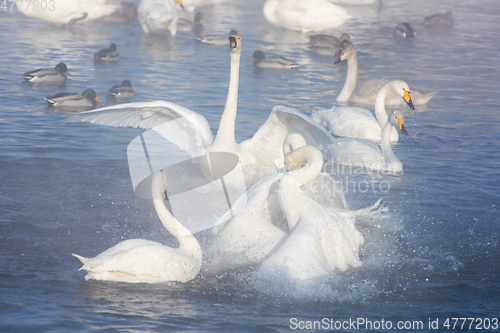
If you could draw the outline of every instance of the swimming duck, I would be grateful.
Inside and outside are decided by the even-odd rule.
[[[324,34],[310,35],[310,43],[309,50],[313,53],[321,55],[334,56],[339,57],[341,50],[341,43],[345,41],[351,42],[350,35],[346,33],[337,38],[336,36]]]
[[[182,18],[178,20],[177,27],[177,31],[184,32],[191,32],[195,34],[197,36],[201,34],[204,29],[203,24],[200,22],[203,21],[207,22],[206,18],[205,18],[203,13],[199,12],[195,14],[194,21],[194,22],[191,21],[187,19]]]
[[[33,70],[25,73],[23,75],[25,82],[39,83],[50,84],[55,84],[59,85],[65,83],[67,79],[64,74],[72,75],[69,71],[66,64],[61,62],[56,65],[54,69],[46,69],[42,68]]]
[[[424,25],[427,27],[448,26],[450,26],[454,24],[454,19],[451,11],[449,11],[445,13],[440,13],[434,14],[430,16],[425,17],[424,21]]]
[[[47,96],[44,100],[48,102],[50,107],[62,107],[60,108],[69,107],[83,107],[81,108],[95,107],[99,101],[101,104],[102,102],[97,96],[93,89],[86,89],[81,95],[76,93],[71,93],[65,92],[59,93],[53,96]]]
[[[135,94],[135,92],[129,80],[123,80],[120,86],[115,85],[107,91],[106,95],[107,99],[111,100],[112,101],[127,101],[133,98]]]
[[[246,61],[254,60],[253,66],[260,68],[298,68],[298,63],[283,57],[275,56],[266,58],[264,52],[260,50],[256,50],[253,54],[253,56]]]
[[[237,30],[231,29],[227,37],[213,35],[205,36],[198,36],[195,38],[199,41],[204,44],[211,45],[222,46],[226,46],[229,44],[228,37],[238,35]]]
[[[111,62],[118,61],[120,58],[119,54],[116,50],[116,44],[112,43],[109,48],[105,49],[102,49],[98,52],[94,54],[94,61],[97,62]]]
[[[394,33],[394,37],[399,38],[405,39],[410,38],[416,38],[417,34],[416,30],[415,29],[410,23],[405,22],[403,23],[399,23],[394,30],[393,35]]]

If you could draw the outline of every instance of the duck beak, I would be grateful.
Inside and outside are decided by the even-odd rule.
[[[412,110],[414,110],[415,109],[413,104],[411,98],[410,92],[403,89],[404,91],[403,98],[404,100],[410,108]]]
[[[254,60],[254,57],[253,56],[248,59],[246,60],[249,61]]]
[[[208,23],[208,21],[204,16],[202,19],[203,21]]]
[[[103,103],[103,101],[101,100],[96,96],[95,100],[98,102]]]
[[[398,119],[397,122],[397,124],[399,128],[404,135],[407,135],[408,133],[405,127],[404,123],[404,119]]]
[[[68,71],[65,72],[65,73],[71,76],[73,75]]]

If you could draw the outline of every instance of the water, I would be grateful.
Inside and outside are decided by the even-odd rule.
[[[49,112],[42,97],[64,91],[81,92],[92,87],[103,100],[106,89],[128,78],[137,91],[134,101],[169,100],[204,114],[215,131],[224,105],[228,86],[229,60],[227,48],[201,46],[189,35],[144,37],[138,24],[82,24],[70,33],[16,13],[0,12],[0,24],[2,39],[0,75],[1,106],[0,111],[0,206],[0,330],[30,332],[55,331],[288,331],[301,321],[366,319],[373,321],[421,321],[424,325],[414,331],[433,331],[428,322],[438,320],[441,331],[447,317],[490,318],[499,317],[499,249],[500,119],[497,89],[500,85],[497,55],[500,26],[500,9],[495,0],[475,1],[384,1],[384,7],[348,7],[355,18],[334,33],[350,32],[358,51],[360,78],[400,78],[421,89],[440,91],[427,107],[403,110],[409,134],[394,147],[406,170],[401,177],[382,176],[375,183],[388,182],[391,190],[382,192],[353,187],[345,194],[352,209],[363,207],[382,198],[389,217],[360,227],[366,239],[360,255],[364,266],[331,276],[323,283],[299,296],[257,280],[252,267],[213,275],[205,274],[186,284],[138,285],[85,281],[78,262],[70,253],[94,256],[121,241],[134,237],[172,243],[159,223],[151,202],[134,196],[128,172],[126,147],[142,130],[66,122],[67,114]],[[235,27],[243,38],[243,60],[248,59],[256,48],[299,61],[300,69],[254,71],[250,62],[241,61],[237,140],[248,139],[265,120],[274,105],[286,105],[310,114],[316,107],[332,107],[345,79],[346,65],[333,65],[334,60],[307,53],[307,36],[271,27],[260,12],[264,1],[246,2],[236,0],[204,9],[206,33],[224,35]],[[64,88],[22,85],[22,72],[39,67],[52,67],[60,61],[66,62],[74,75]],[[450,29],[426,30],[422,24],[424,15],[452,9],[456,24]],[[115,41],[122,58],[118,64],[94,67],[92,55]],[[392,39],[392,28],[407,20],[418,30],[418,38],[411,43]],[[388,331],[375,323],[374,331]],[[354,177],[358,184],[368,178]]]

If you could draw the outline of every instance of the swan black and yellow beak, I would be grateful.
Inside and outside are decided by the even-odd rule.
[[[184,9],[182,2],[182,0],[177,0],[177,1],[181,7],[182,8]]]
[[[231,49],[233,49],[237,48],[238,44],[239,40],[240,42],[240,37],[236,36],[230,36],[229,39],[229,48]]]
[[[404,135],[407,135],[408,133],[405,127],[404,123],[404,119],[400,118],[397,119],[397,124],[399,128]]]
[[[414,110],[415,109],[411,99],[411,95],[410,92],[403,89],[404,90],[403,97],[404,100],[410,108],[412,110]]]

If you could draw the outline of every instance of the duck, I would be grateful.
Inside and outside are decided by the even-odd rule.
[[[166,190],[166,176],[161,170],[152,175],[152,191],[154,207],[162,224],[178,241],[179,247],[175,248],[167,246],[157,242],[143,239],[128,239],[110,248],[93,258],[87,258],[77,254],[71,254],[80,260],[83,265],[80,270],[87,270],[86,280],[94,280],[133,283],[155,283],[176,282],[185,283],[192,280],[198,276],[202,263],[202,251],[199,243],[195,236],[172,216],[164,201]]]
[[[159,31],[169,30],[172,36],[176,36],[178,17],[178,13],[176,7],[177,3],[183,8],[182,0],[141,0],[138,7],[138,17],[144,32],[147,34]]]
[[[395,80],[388,83],[382,87],[377,95],[375,106],[375,116],[370,110],[359,107],[335,107],[329,110],[323,110],[314,112],[312,118],[326,128],[333,136],[340,137],[346,137],[364,139],[379,142],[382,140],[382,130],[386,123],[388,118],[385,106],[385,99],[390,90],[401,97],[412,111],[414,110],[409,87],[407,83],[401,80]],[[396,142],[400,139],[397,129],[393,128],[390,135],[390,142]]]
[[[313,146],[308,145],[292,151],[285,156],[285,164],[287,172],[281,179],[279,185],[279,204],[285,216],[290,235],[286,239],[269,257],[263,260],[257,271],[257,276],[261,279],[280,284],[284,281],[298,287],[305,283],[314,282],[337,271],[344,271],[351,267],[359,267],[361,263],[358,252],[365,239],[356,228],[354,215],[350,216],[333,209],[328,209],[303,193],[302,188],[303,184],[311,181],[318,175],[323,166],[323,156],[320,150]]]
[[[115,101],[128,101],[134,97],[135,93],[135,92],[130,81],[128,80],[123,80],[120,86],[115,85],[107,91],[106,96],[108,100]]]
[[[247,60],[248,61],[254,60],[253,65],[254,67],[261,68],[298,68],[298,63],[290,60],[286,58],[277,56],[270,57],[266,57],[264,52],[260,50],[255,50],[252,57]]]
[[[195,34],[197,36],[201,35],[204,29],[203,25],[201,21],[207,22],[207,21],[202,12],[197,12],[194,18],[194,22],[190,21],[190,20],[182,18],[178,19],[177,27],[177,31],[182,32],[191,32]]]
[[[48,96],[44,99],[51,107],[60,108],[89,108],[96,107],[97,102],[103,103],[97,96],[93,89],[86,89],[81,95],[77,93],[71,93],[65,92],[59,93],[53,96]]]
[[[394,30],[393,35],[397,38],[405,39],[412,38],[416,38],[417,36],[417,32],[415,28],[410,24],[412,23],[404,22],[403,23],[399,23]]]
[[[357,84],[358,65],[357,62],[357,52],[353,44],[348,42],[343,42],[341,54],[335,64],[338,64],[346,60],[348,68],[346,80],[342,90],[336,99],[337,102],[353,104],[364,106],[374,107],[377,94],[383,86],[389,82],[389,80],[379,79],[375,79],[367,80]],[[425,105],[435,96],[437,92],[431,92],[425,93],[412,89],[412,100],[414,105]],[[398,106],[404,106],[406,103],[399,95],[392,92],[389,92],[385,99],[385,105]]]
[[[336,36],[325,34],[318,34],[309,36],[310,42],[309,51],[315,54],[339,57],[341,50],[340,44],[344,41],[352,42],[349,34],[344,33],[337,38]]]
[[[275,172],[283,167],[283,141],[289,133],[296,132],[302,135],[308,144],[325,147],[333,142],[333,138],[322,126],[306,115],[293,109],[278,105],[273,108],[266,121],[251,138],[237,144],[235,138],[235,120],[236,122],[239,82],[239,67],[242,49],[242,43],[241,36],[229,36],[230,70],[229,87],[225,106],[223,111],[215,138],[213,137],[211,128],[204,116],[178,104],[166,101],[161,101],[130,103],[101,108],[81,113],[73,117],[68,121],[84,121],[102,125],[139,127],[149,129],[171,120],[181,118],[190,123],[199,135],[201,144],[207,153],[218,152],[225,152],[237,155],[240,161],[245,184],[248,189],[266,175]],[[165,139],[173,135],[177,137],[179,133],[160,133]],[[199,151],[199,146],[185,148],[190,151]],[[184,140],[183,145],[190,146],[190,142]],[[178,128],[179,132],[184,129]]]
[[[208,255],[203,270],[209,272],[231,269],[247,265],[256,265],[277,249],[289,235],[288,231],[279,226],[286,223],[283,213],[279,204],[279,181],[285,174],[286,170],[284,168],[278,172],[267,175],[250,188],[246,195],[247,203],[233,217],[223,224],[216,223],[217,227],[212,230],[212,234],[209,238],[208,245],[203,251]],[[349,210],[345,197],[342,185],[325,173],[320,171],[317,176],[308,183],[304,183],[303,190],[305,195],[321,203],[324,207],[343,210]],[[303,136],[297,133],[289,133],[285,139],[283,146],[283,153],[286,154],[307,145]],[[232,207],[238,207],[240,203],[236,202]]]
[[[120,2],[117,0],[95,0],[91,1],[77,0],[69,0],[53,2],[51,1],[47,1],[47,10],[34,10],[34,4],[30,5],[20,0],[16,0],[18,10],[24,15],[49,22],[61,26],[70,27],[77,21],[82,20],[89,21],[98,19],[116,12],[120,7]]]
[[[389,140],[391,132],[393,126],[397,127],[403,134],[408,135],[404,123],[404,117],[401,111],[395,109],[389,116],[382,133],[382,139],[380,145],[368,140],[345,138],[336,139],[335,143],[327,147],[326,154],[328,160],[334,163],[357,168],[353,171],[357,173],[372,172],[386,172],[392,174],[400,174],[403,170],[403,166],[400,160],[396,156],[393,151]]]
[[[69,71],[66,64],[61,62],[56,65],[54,69],[49,69],[43,68],[37,69],[27,72],[23,73],[24,82],[37,83],[56,85],[60,85],[66,83],[67,78],[64,74],[72,75]]]
[[[264,16],[268,22],[275,26],[291,30],[305,32],[303,33],[321,31],[336,28],[348,21],[351,17],[345,9],[332,3],[327,0],[267,0],[264,5],[263,10]]]
[[[111,43],[109,48],[102,49],[94,54],[94,61],[97,62],[114,62],[119,60],[120,59],[120,55],[119,54],[116,50],[116,45],[115,43]]]
[[[222,46],[227,46],[228,44],[228,39],[229,38],[215,35],[209,35],[207,36],[198,36],[197,35],[196,40],[202,43],[207,45]],[[233,36],[238,35],[238,33],[235,29],[231,29],[228,35],[229,37]]]
[[[446,13],[438,13],[428,16],[424,18],[424,26],[427,27],[451,26],[454,24],[454,19],[451,11],[447,11]]]

